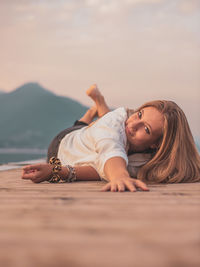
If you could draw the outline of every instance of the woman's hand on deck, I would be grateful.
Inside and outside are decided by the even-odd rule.
[[[115,192],[117,191],[122,192],[126,190],[126,189],[132,192],[136,192],[136,189],[140,189],[144,191],[149,191],[149,190],[145,183],[139,180],[130,177],[126,167],[126,163],[124,159],[120,157],[113,157],[106,161],[104,169],[106,176],[109,181],[102,189],[102,191],[110,191]]]
[[[22,178],[23,179],[27,179],[31,180],[35,183],[39,183],[47,180],[51,177],[52,171],[52,166],[50,164],[46,163],[47,164],[38,164],[30,165],[23,167]]]
[[[126,190],[133,192],[137,191],[137,189],[141,189],[143,191],[149,191],[148,187],[147,186],[144,182],[141,181],[133,178],[127,177],[125,178],[119,178],[113,179],[104,186],[101,191],[122,192]]]

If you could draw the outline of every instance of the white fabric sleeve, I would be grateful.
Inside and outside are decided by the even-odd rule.
[[[125,136],[125,121],[127,117],[127,114],[125,109],[123,108],[119,108],[115,110],[108,113],[102,117],[91,126],[90,131],[95,143],[103,139],[112,138],[116,140],[120,140],[118,139],[122,137],[120,136]]]
[[[107,160],[114,157],[120,157],[124,159],[126,163],[127,166],[128,164],[128,158],[125,150],[122,144],[116,143],[116,141],[110,138],[106,138],[108,139],[103,139],[97,142],[95,148],[97,155],[97,159],[95,163],[96,167],[96,169],[100,177],[108,181],[106,178],[104,171],[104,166]]]

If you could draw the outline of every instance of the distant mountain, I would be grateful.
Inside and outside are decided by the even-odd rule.
[[[42,148],[47,148],[50,141],[58,132],[72,125],[75,120],[81,117],[84,112],[86,111],[87,107],[72,99],[65,97],[58,96],[40,86],[38,83],[28,83],[20,87],[10,93],[6,93],[0,94],[0,148]]]
[[[0,148],[37,148],[46,149],[54,136],[60,131],[71,126],[76,119],[80,118],[87,109],[87,107],[70,98],[58,96],[36,83],[27,83],[20,87],[10,93],[0,91]],[[200,153],[200,138],[195,138],[198,149]]]

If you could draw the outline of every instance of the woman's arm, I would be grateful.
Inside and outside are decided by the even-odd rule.
[[[31,180],[35,183],[39,183],[45,181],[47,181],[51,178],[52,174],[52,165],[46,163],[44,164],[38,164],[30,165],[23,167],[22,178],[23,179],[27,179]],[[75,166],[76,176],[78,181],[95,181],[100,180],[100,178],[98,174],[94,168],[90,166],[77,166],[76,168]],[[62,170],[58,172],[61,177],[67,177],[69,172],[67,167],[62,166]]]
[[[139,180],[131,178],[126,168],[126,164],[124,159],[120,157],[113,157],[106,162],[104,169],[106,176],[109,181],[102,189],[102,191],[113,191],[111,192],[119,191],[121,192],[126,190],[126,189],[132,192],[136,191],[136,188],[139,188],[145,191],[149,190],[146,185],[146,184]],[[52,175],[52,165],[47,163],[43,164],[28,165],[23,168],[22,179],[27,179],[31,180],[35,183],[39,183],[44,181],[48,181]],[[77,179],[79,181],[96,181],[101,179],[98,174],[94,168],[90,166],[78,166],[75,167]],[[68,174],[68,168],[63,166],[61,171],[58,172],[61,177],[66,177]]]
[[[120,157],[113,157],[106,161],[104,168],[104,171],[108,180],[109,180],[109,183],[104,186],[102,190],[103,191],[113,191],[111,192],[119,191],[121,192],[126,190],[126,189],[132,192],[136,191],[136,188],[139,188],[145,191],[149,191],[148,186],[147,188],[146,184],[141,181],[130,177],[126,167],[126,163],[124,159]]]

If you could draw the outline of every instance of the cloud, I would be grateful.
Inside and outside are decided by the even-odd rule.
[[[32,1],[20,0],[21,1],[13,0],[14,1],[9,0],[7,1],[1,1],[0,6],[0,12],[1,16],[0,21],[5,23],[9,20],[11,24],[21,23],[19,21],[27,21],[31,19],[53,21],[65,21],[65,19],[68,23],[70,19],[72,24],[77,18],[80,13],[84,11],[84,19],[88,20],[88,18],[94,20],[95,17],[105,19],[105,15],[106,16],[112,15],[114,19],[116,14],[119,21],[125,11],[125,14],[130,8],[132,9],[139,5],[156,5],[166,0],[123,0],[125,1],[117,0],[81,0],[71,1],[73,0],[63,1],[59,0],[55,1],[42,1],[36,0]]]
[[[117,0],[90,0],[46,1],[8,0],[0,2],[0,27],[1,47],[0,53],[1,61],[0,71],[1,75],[0,88],[12,89],[26,81],[38,81],[48,88],[53,88],[59,94],[75,97],[84,102],[89,104],[88,99],[84,98],[83,89],[95,82],[99,83],[112,106],[124,105],[129,106],[135,106],[139,103],[154,98],[172,98],[183,105],[184,109],[189,110],[192,102],[193,114],[197,114],[196,110],[199,108],[199,81],[200,57],[199,48],[200,40],[198,15],[199,1],[193,0]],[[196,132],[200,131],[198,123],[194,123]]]
[[[192,14],[198,12],[200,12],[200,0],[183,0],[178,3],[178,7],[181,12],[185,14]]]

